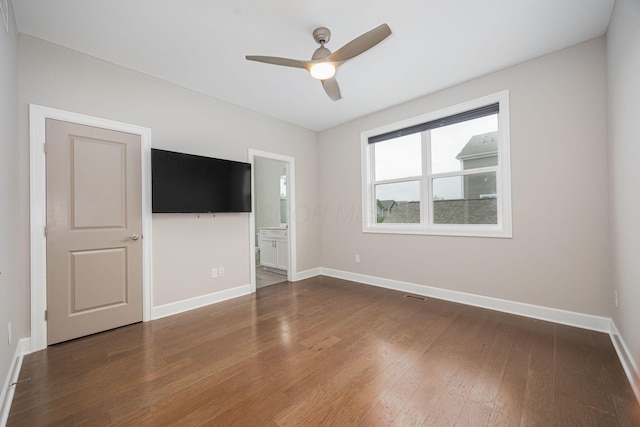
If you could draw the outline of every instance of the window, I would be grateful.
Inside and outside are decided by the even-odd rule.
[[[509,150],[508,92],[506,91],[405,121],[362,133],[363,207],[363,232],[455,235],[495,237],[511,237],[511,218]]]

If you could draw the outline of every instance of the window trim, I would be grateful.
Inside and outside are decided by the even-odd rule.
[[[406,234],[455,236],[512,238],[511,176],[510,163],[509,90],[496,93],[422,115],[361,132],[362,217],[363,223],[361,230],[365,233]],[[498,125],[498,165],[496,169],[497,213],[497,224],[431,224],[433,218],[430,180],[430,159],[423,153],[423,174],[419,178],[421,185],[421,223],[398,224],[376,223],[375,193],[373,174],[374,162],[372,144],[369,143],[369,138],[390,133],[421,124],[438,120],[499,102]],[[465,171],[455,171],[452,175],[466,175]],[[423,139],[422,145],[423,150],[429,145]],[[414,178],[403,178],[402,181],[415,180]],[[479,173],[476,168],[472,173]],[[447,174],[437,174],[441,177]]]

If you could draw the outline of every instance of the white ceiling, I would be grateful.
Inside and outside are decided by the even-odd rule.
[[[313,130],[322,130],[485,74],[605,34],[614,0],[346,0],[108,0],[13,0],[18,31],[72,49]],[[359,35],[386,22],[394,33],[379,45],[341,66],[337,75],[343,99],[335,103],[327,97],[320,84],[304,70],[245,61],[246,54],[309,59],[317,46],[311,35],[314,28],[326,25],[333,33],[327,47],[334,51]]]

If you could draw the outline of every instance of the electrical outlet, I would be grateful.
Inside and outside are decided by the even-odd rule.
[[[357,253],[355,256],[355,261],[356,263],[360,263],[360,257]]]
[[[614,290],[614,299],[615,307],[618,308],[618,294],[617,290]]]
[[[219,267],[218,270],[218,276],[220,277],[224,277],[224,269],[223,267]]]
[[[8,329],[8,344],[11,345],[12,341],[12,322],[8,322],[7,331]]]
[[[214,268],[211,269],[211,278],[214,279],[218,278],[218,269],[214,267]]]

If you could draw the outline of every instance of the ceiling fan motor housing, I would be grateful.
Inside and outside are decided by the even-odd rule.
[[[331,33],[329,29],[325,27],[319,27],[314,30],[313,33],[314,40],[318,43],[322,45],[329,42],[331,35]]]

